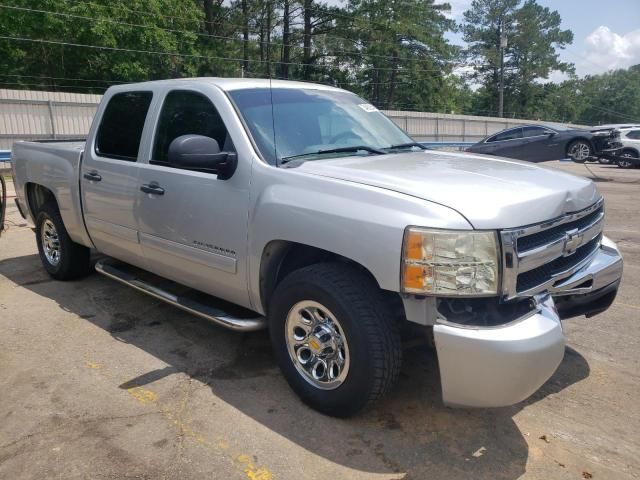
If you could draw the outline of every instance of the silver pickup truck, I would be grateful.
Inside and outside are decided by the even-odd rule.
[[[604,236],[604,199],[590,180],[553,170],[497,157],[425,150],[370,104],[350,92],[314,84],[265,80],[204,78],[152,82],[112,87],[105,93],[86,141],[18,142],[13,146],[12,163],[19,210],[33,222],[43,267],[57,280],[77,279],[95,269],[100,273],[223,326],[244,332],[268,327],[277,362],[293,390],[311,407],[334,416],[352,415],[390,389],[401,369],[403,335],[422,335],[433,340],[437,352],[444,403],[457,406],[495,407],[518,403],[533,393],[553,374],[563,358],[565,343],[560,319],[577,315],[591,316],[608,309],[616,296],[622,273],[622,259],[614,243]],[[94,265],[90,258],[92,248],[102,254]]]

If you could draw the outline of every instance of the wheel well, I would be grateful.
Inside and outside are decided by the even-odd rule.
[[[275,240],[266,245],[262,254],[260,268],[260,292],[262,305],[266,313],[268,306],[268,301],[276,287],[287,275],[295,270],[318,263],[331,262],[337,262],[351,265],[365,272],[378,284],[374,276],[362,265],[341,255],[315,247],[299,243],[280,240]]]
[[[583,141],[589,144],[590,147],[592,151],[592,154],[595,153],[595,149],[593,143],[588,138],[584,137],[576,137],[567,143],[566,150],[565,154],[568,156],[569,151],[572,145],[578,141]]]
[[[26,196],[30,212],[34,222],[43,205],[49,202],[52,202],[57,205],[57,201],[52,191],[41,185],[33,183],[28,183],[26,186]]]
[[[626,147],[620,152],[622,153],[629,152],[635,155],[636,157],[640,156],[640,152],[636,149],[631,147]]]

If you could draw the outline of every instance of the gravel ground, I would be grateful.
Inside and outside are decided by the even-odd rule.
[[[490,479],[621,479],[640,478],[640,296],[640,170],[624,171],[615,167],[554,162],[547,165],[594,178],[606,199],[607,216],[606,233],[619,244],[626,261],[623,285],[615,304],[607,312],[591,319],[577,318],[564,322],[569,345],[559,370],[532,398],[513,407],[487,410],[449,409],[442,405],[434,352],[423,346],[408,347],[400,383],[392,394],[356,418],[341,420],[324,417],[300,403],[277,371],[266,334],[240,334],[226,331],[96,274],[78,282],[52,281],[41,268],[33,235],[12,204],[8,213],[9,228],[0,240],[0,479],[148,478],[153,479],[315,479],[319,478]]]

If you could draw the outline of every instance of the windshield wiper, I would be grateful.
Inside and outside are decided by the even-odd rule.
[[[331,149],[321,150],[300,154],[284,157],[280,160],[280,164],[284,164],[296,158],[315,155],[335,153],[346,153],[353,152],[364,151],[375,154],[385,154],[389,153],[384,150],[364,145],[358,145],[356,146],[350,146]]]
[[[407,143],[392,145],[390,147],[386,147],[387,150],[394,149],[404,148],[413,147],[417,147],[423,150],[424,150],[428,149],[423,145],[417,142],[409,142]]]

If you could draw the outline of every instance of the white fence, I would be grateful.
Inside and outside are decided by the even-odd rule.
[[[17,140],[58,139],[83,137],[87,135],[93,117],[101,96],[93,95],[66,93],[0,89],[0,150],[10,149],[13,142]]]
[[[420,141],[467,142],[476,142],[491,134],[510,127],[527,124],[561,125],[557,123],[531,120],[460,115],[423,112],[391,111],[384,111],[384,113],[413,138]],[[571,125],[578,127],[580,125]]]
[[[19,140],[80,138],[87,135],[92,119],[101,96],[83,94],[0,89],[0,150],[10,149],[13,142]],[[418,141],[450,141],[475,142],[488,135],[508,127],[526,123],[551,123],[526,120],[419,112],[395,111],[384,112],[398,125]]]

